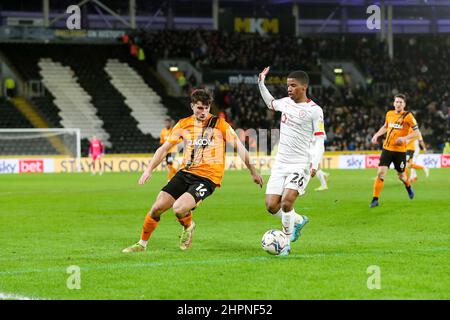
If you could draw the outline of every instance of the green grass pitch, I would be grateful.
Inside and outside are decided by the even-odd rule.
[[[7,298],[13,295],[46,299],[348,299],[449,299],[450,223],[450,169],[434,169],[428,179],[419,171],[419,181],[413,185],[417,197],[411,202],[402,184],[398,182],[392,169],[388,174],[378,208],[368,209],[376,170],[330,170],[329,191],[313,192],[319,184],[317,178],[311,181],[306,195],[296,201],[296,211],[311,218],[298,242],[294,243],[290,257],[271,257],[262,250],[260,242],[265,230],[280,227],[281,221],[265,212],[264,191],[254,184],[247,172],[226,172],[223,185],[193,213],[197,226],[192,247],[184,253],[177,247],[181,228],[171,210],[164,214],[144,253],[124,254],[120,250],[138,240],[145,214],[165,182],[166,173],[155,173],[151,181],[142,187],[137,184],[139,173],[117,173],[94,176],[87,174],[0,175],[0,297]],[[81,289],[68,289],[66,283],[69,276],[66,269],[73,264],[80,267]],[[381,289],[368,289],[368,266],[380,267]]]

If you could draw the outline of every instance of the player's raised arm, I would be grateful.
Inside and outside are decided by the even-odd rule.
[[[265,103],[268,108],[273,110],[274,109],[272,105],[273,101],[275,100],[267,88],[264,83],[265,78],[268,73],[270,69],[270,67],[266,67],[259,75],[258,80],[258,86],[262,97]]]

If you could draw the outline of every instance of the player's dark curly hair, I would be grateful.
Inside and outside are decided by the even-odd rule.
[[[196,104],[194,103],[201,102],[205,105],[211,105],[213,101],[213,97],[212,96],[209,92],[204,89],[195,89],[191,94],[191,103]]]
[[[394,100],[395,98],[399,98],[403,99],[403,100],[406,104],[407,100],[406,95],[401,93],[397,94],[394,96]]]
[[[290,73],[287,78],[292,78],[297,80],[301,83],[305,85],[308,85],[309,83],[309,78],[308,74],[304,71],[300,70],[298,70]]]

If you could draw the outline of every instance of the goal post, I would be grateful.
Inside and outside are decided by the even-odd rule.
[[[76,159],[77,169],[80,170],[81,152],[81,137],[79,128],[36,128],[32,129],[12,128],[0,128],[0,157],[4,156],[9,157],[15,156],[19,157],[26,156],[37,156],[41,157],[45,156],[54,157],[56,156],[72,158]]]

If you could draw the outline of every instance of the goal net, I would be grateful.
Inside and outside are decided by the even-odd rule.
[[[80,129],[56,128],[48,129],[0,129],[0,157],[5,156],[9,157],[14,156],[37,156],[41,157],[46,156],[50,157],[55,156],[60,156],[77,159],[78,164],[81,156],[81,150]]]

